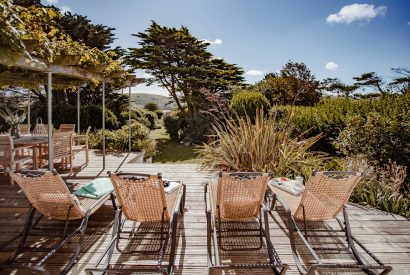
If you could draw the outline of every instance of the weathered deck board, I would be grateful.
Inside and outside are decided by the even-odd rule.
[[[203,184],[214,177],[208,174],[198,171],[195,164],[143,164],[131,162],[137,156],[133,154],[111,155],[107,157],[106,168],[103,172],[101,157],[93,152],[88,166],[74,175],[63,174],[68,177],[67,181],[70,188],[75,189],[98,175],[103,177],[107,176],[106,171],[126,171],[150,173],[162,172],[163,177],[182,180],[187,186],[186,211],[180,220],[179,225],[175,274],[207,274],[205,205],[203,198]],[[410,222],[402,217],[359,206],[349,205],[352,229],[355,235],[377,256],[386,264],[394,266],[392,274],[410,274]],[[0,245],[4,243],[20,232],[25,220],[28,202],[18,186],[10,186],[5,178],[0,178]],[[106,247],[110,239],[110,234],[114,211],[108,202],[104,207],[94,214],[88,226],[85,247],[79,261],[71,270],[70,274],[84,274],[84,269],[91,266]],[[284,223],[276,210],[270,220],[271,237],[277,251],[283,262],[287,263],[291,266],[287,274],[298,274],[291,252]],[[266,261],[266,254],[264,250],[255,252],[237,253],[233,255],[224,255],[223,259],[235,262]],[[47,264],[47,268],[53,273],[57,273],[66,263],[69,246],[51,258]],[[62,226],[62,222],[50,221],[42,221],[39,226],[55,232]],[[347,253],[328,253],[322,257],[329,260],[345,261],[349,259]],[[0,251],[0,261],[4,261],[18,243],[17,239],[9,246]],[[228,274],[267,274],[269,270],[249,272],[249,270],[237,271],[230,270]],[[36,254],[25,253],[17,261],[29,263],[35,260]],[[334,237],[323,240],[327,244],[332,245],[340,243],[339,239]],[[123,262],[127,258],[116,252],[113,261]],[[75,165],[79,165],[85,161],[81,153],[75,158]],[[50,245],[53,239],[50,235],[40,240]],[[40,243],[39,237],[34,236],[29,238],[29,242]],[[328,222],[326,226],[337,227],[337,222]],[[22,271],[13,273],[24,274]]]

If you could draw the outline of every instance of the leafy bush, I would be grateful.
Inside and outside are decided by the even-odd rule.
[[[149,124],[149,129],[156,129],[157,127],[157,120],[158,118],[155,112],[147,111],[145,111],[144,114],[144,118],[145,118],[149,121],[150,125]]]
[[[410,115],[410,93],[401,95],[385,95],[378,98],[357,100],[353,99],[339,98],[329,98],[312,107],[294,106],[282,106],[276,107],[271,110],[271,116],[280,117],[287,121],[294,127],[295,135],[304,134],[305,137],[314,136],[321,133],[325,136],[315,145],[315,149],[327,152],[332,154],[336,154],[336,149],[333,143],[346,126],[348,118],[352,116],[359,116],[365,119],[370,112],[378,112],[384,120],[390,120],[391,125],[396,125],[398,127],[409,127]]]
[[[215,123],[214,127],[215,135],[213,141],[200,147],[198,151],[200,162],[203,168],[233,171],[272,171],[275,176],[282,176],[303,175],[306,179],[310,176],[313,170],[322,166],[323,162],[326,157],[323,153],[309,151],[309,148],[320,139],[320,135],[312,137],[308,139],[300,140],[291,137],[291,132],[290,128],[274,119],[264,119],[263,110],[256,113],[255,122],[254,124],[249,117],[226,120],[226,125],[219,123]]]
[[[145,156],[148,158],[153,156],[156,154],[155,143],[149,139],[149,129],[145,127],[145,126],[138,122],[133,122],[131,125],[131,149],[134,151],[145,150]],[[128,125],[124,125],[124,126],[117,130],[111,131],[107,129],[105,133],[106,137],[106,150],[110,152],[121,152],[128,151]],[[98,149],[102,149],[102,131],[101,129],[96,132],[90,134],[89,140],[89,144],[90,148]]]
[[[270,107],[270,103],[262,93],[254,91],[243,90],[234,94],[231,100],[231,105],[232,107],[240,117],[250,116],[252,120],[255,118],[256,110],[261,109],[268,110]]]
[[[131,123],[134,121],[136,121],[142,124],[148,128],[150,128],[151,124],[142,114],[140,110],[136,109],[138,110],[132,110],[131,113]],[[129,117],[128,111],[122,111],[120,115],[120,121],[121,125],[128,125],[128,115]]]
[[[384,116],[375,112],[369,112],[366,118],[356,115],[348,118],[346,127],[341,132],[334,143],[335,147],[342,153],[347,156],[355,156],[359,155],[364,157],[368,161],[377,165],[387,164],[391,160],[405,165],[410,164],[410,123],[401,123],[393,118]]]
[[[166,113],[164,116],[164,126],[166,131],[169,135],[172,141],[179,141],[180,139],[179,130],[180,132],[180,124],[179,119],[176,114],[175,114],[171,112],[170,113]]]
[[[144,105],[144,109],[149,111],[154,112],[158,110],[159,110],[159,108],[157,104],[158,103],[153,102],[149,102]]]
[[[391,213],[398,214],[410,217],[410,200],[409,185],[405,182],[406,174],[406,167],[398,165],[393,162],[386,164],[381,167],[375,167],[367,162],[367,160],[358,158],[353,158],[348,161],[348,169],[361,172],[363,176],[362,180],[354,190],[350,199],[351,201],[380,209]]]
[[[162,119],[162,118],[164,114],[165,113],[161,110],[157,110],[153,112],[157,113],[156,114],[158,119]]]

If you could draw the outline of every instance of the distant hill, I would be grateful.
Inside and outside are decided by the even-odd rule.
[[[174,103],[168,104],[170,100],[170,97],[163,96],[159,95],[143,93],[133,93],[135,94],[131,94],[131,100],[133,107],[143,108],[143,106],[147,103],[152,102],[156,103],[161,110],[171,110],[175,108],[176,104]]]

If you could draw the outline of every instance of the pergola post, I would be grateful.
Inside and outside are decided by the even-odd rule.
[[[28,93],[28,110],[27,123],[29,126],[30,129],[31,123],[31,91],[29,88]]]
[[[80,97],[81,87],[78,87],[77,94],[77,134],[80,134],[81,130],[80,129],[80,106],[81,108],[80,103]]]
[[[103,82],[102,85],[102,141],[103,165],[103,171],[105,168],[106,161],[105,158],[105,82]]]
[[[132,144],[131,143],[131,84],[129,87],[129,98],[128,115],[128,123],[129,129],[128,133],[129,137],[129,152],[131,153]]]
[[[52,119],[52,73],[48,71],[47,76],[48,74],[47,99],[47,106],[48,134],[48,167],[51,172],[53,169],[53,151],[52,132],[53,128]]]

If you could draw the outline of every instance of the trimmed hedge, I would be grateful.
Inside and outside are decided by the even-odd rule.
[[[358,127],[367,127],[368,132],[375,125],[379,130],[377,135],[366,135],[367,140],[362,142],[371,144],[381,150],[388,150],[389,154],[383,154],[384,158],[378,161],[384,163],[388,161],[387,156],[399,164],[405,165],[409,164],[408,152],[408,147],[403,144],[410,144],[409,140],[410,122],[410,92],[402,95],[387,95],[371,99],[360,99],[330,98],[325,100],[313,107],[291,106],[282,106],[276,107],[271,110],[271,114],[288,121],[294,129],[294,135],[303,135],[307,138],[321,133],[325,136],[320,140],[314,149],[324,151],[334,155],[338,153],[337,147],[342,153],[355,152],[360,152],[369,155],[381,156],[381,154],[374,154],[370,152],[353,149],[354,146],[360,146],[364,143],[358,143],[354,136],[347,133],[342,137],[338,139],[339,135],[348,127],[347,131],[359,133]],[[370,115],[377,112],[377,116]],[[350,149],[341,149],[348,146]],[[352,122],[353,117],[357,123]]]
[[[242,90],[234,94],[231,100],[231,105],[238,115],[242,117],[249,116],[253,121],[255,117],[257,109],[269,110],[270,104],[267,98],[260,92],[246,90]]]

